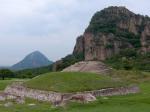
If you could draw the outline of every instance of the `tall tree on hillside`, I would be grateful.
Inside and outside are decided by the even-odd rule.
[[[0,72],[0,76],[2,79],[3,80],[7,77],[13,77],[14,75],[14,74],[11,70],[7,69],[1,69]]]

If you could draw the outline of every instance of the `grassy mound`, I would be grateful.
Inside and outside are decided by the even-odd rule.
[[[95,74],[93,73],[88,73],[70,72],[54,72],[52,73],[48,73],[34,78],[24,83],[25,86],[30,88],[44,90],[59,92],[72,92],[83,91],[94,90],[111,87],[116,87],[125,86],[125,83],[124,83],[120,81],[116,81],[107,76]]]

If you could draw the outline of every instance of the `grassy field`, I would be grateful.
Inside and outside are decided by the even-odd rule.
[[[53,72],[55,73],[50,73],[39,76],[32,79],[26,82],[25,83],[24,85],[30,88],[38,89],[42,90],[46,90],[60,92],[75,92],[82,91],[95,90],[103,88],[114,87],[126,86],[126,83],[120,81],[116,81],[107,76],[91,73],[83,73],[73,72],[69,73],[61,72]]]
[[[26,99],[26,103],[24,104],[23,105],[14,103],[12,106],[8,107],[4,107],[4,104],[9,101],[4,102],[0,102],[0,112],[150,112],[150,74],[148,73],[143,72],[123,71],[114,71],[111,75],[112,78],[116,80],[125,80],[126,82],[130,82],[135,83],[140,86],[141,92],[136,94],[131,94],[124,96],[119,96],[103,97],[99,97],[98,96],[97,101],[87,104],[75,103],[71,102],[63,108],[53,108],[50,103],[43,102],[39,102],[34,100],[28,99]],[[31,80],[39,80],[39,77],[42,77],[48,81],[50,79],[46,79],[51,77],[50,81],[51,80],[54,80],[56,77],[57,79],[59,75],[61,75],[63,76],[62,73],[52,73],[52,74],[48,74],[48,77],[45,76],[47,75],[40,76],[33,79]],[[103,82],[103,86],[105,84],[104,82],[111,81],[113,80],[109,78],[99,76],[100,78],[96,79],[97,75],[94,75],[95,79],[99,81],[101,82],[102,79],[106,80]],[[4,81],[0,81],[0,84],[3,83],[3,85],[1,85],[1,88],[4,88],[6,85],[11,83],[17,80],[6,80]],[[65,83],[66,84],[73,82],[74,84],[74,80],[71,79],[71,82],[69,77],[69,79],[67,78],[68,76],[68,74],[65,78],[65,81],[69,80],[69,82]],[[77,81],[83,80],[84,79],[85,80],[86,78],[83,78],[81,75],[80,77]],[[91,78],[90,74],[85,73],[84,75],[85,75],[89,78]],[[62,79],[64,79],[60,76],[61,78],[56,80],[56,84],[57,82],[58,81],[62,81]],[[74,77],[74,73],[72,73],[71,76],[73,78]],[[56,74],[58,75],[58,76],[54,77],[53,74]],[[43,83],[47,83],[46,81],[41,82]],[[42,84],[39,82],[38,81],[38,85]],[[36,104],[32,106],[30,104]],[[95,80],[94,79],[90,79],[93,80]],[[61,83],[58,84],[62,84],[62,82]],[[57,86],[58,85],[54,86],[57,87]]]
[[[6,87],[14,82],[16,82],[20,81],[18,82],[23,81],[27,81],[24,79],[8,79],[4,80],[0,80],[0,91],[3,91]]]
[[[137,94],[133,94],[125,96],[121,96],[105,97],[99,97],[97,101],[88,104],[72,103],[71,103],[64,108],[52,108],[50,104],[48,103],[39,102],[31,100],[27,100],[26,103],[27,104],[21,105],[15,104],[10,107],[5,107],[3,106],[4,102],[0,102],[0,112],[149,112],[150,110],[150,82],[145,82],[140,84],[141,92]],[[34,104],[32,103],[37,104],[34,106],[29,106],[29,104]]]

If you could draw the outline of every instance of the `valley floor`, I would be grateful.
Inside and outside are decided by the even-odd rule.
[[[72,103],[71,103],[64,108],[54,108],[48,103],[40,102],[28,99],[26,100],[26,104],[21,105],[19,104],[13,104],[12,106],[8,107],[4,107],[4,104],[7,102],[0,102],[0,112],[149,112],[150,110],[150,81],[146,82],[144,82],[140,84],[139,85],[141,89],[141,92],[137,94],[135,94],[124,96],[103,97],[99,97],[97,101],[88,104]],[[1,80],[0,82],[1,84]],[[34,104],[36,105],[33,105]]]

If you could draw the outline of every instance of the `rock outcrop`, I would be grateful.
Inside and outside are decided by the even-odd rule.
[[[89,72],[101,74],[106,74],[110,72],[111,70],[111,68],[110,68],[103,63],[99,61],[80,61],[82,62],[75,63],[75,64],[68,67],[63,70],[62,72]]]
[[[77,38],[77,40],[73,53],[74,55],[82,53],[84,54],[84,59],[87,60],[104,60],[114,55],[114,54],[118,54],[121,50],[126,49],[134,49],[138,52],[140,52],[145,53],[150,52],[150,19],[148,16],[144,16],[136,14],[135,14],[124,7],[108,7],[101,11],[96,13],[93,17],[88,27],[85,31],[83,35]]]

